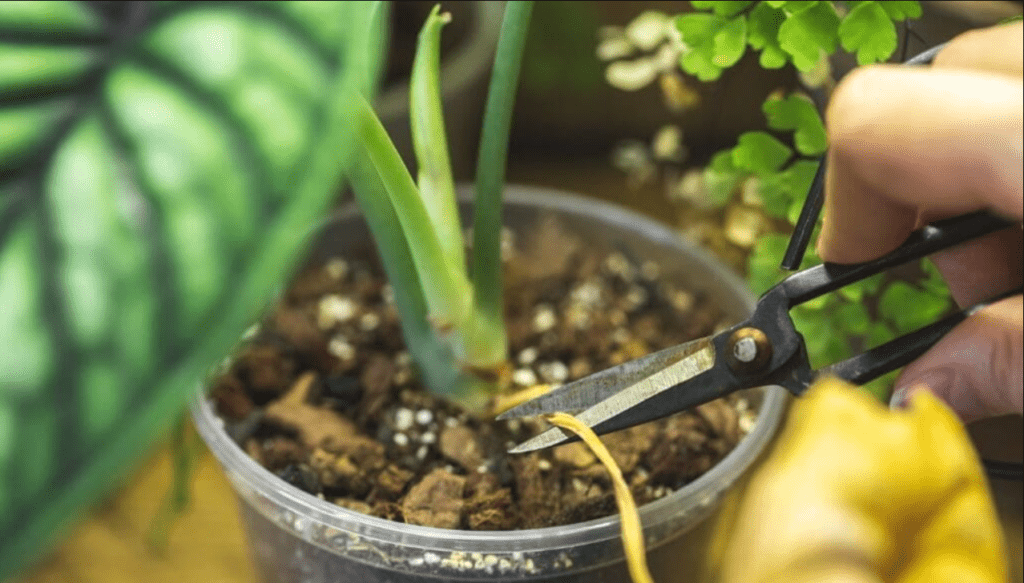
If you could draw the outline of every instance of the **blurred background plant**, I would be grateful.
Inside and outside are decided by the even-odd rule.
[[[679,125],[669,124],[659,129],[649,143],[635,140],[622,143],[613,154],[613,164],[626,172],[632,186],[663,178],[668,196],[683,208],[682,229],[687,236],[711,248],[746,275],[754,293],[762,293],[786,275],[778,265],[828,141],[820,112],[835,84],[833,61],[840,49],[855,56],[859,66],[892,59],[901,43],[904,54],[914,33],[909,22],[923,14],[919,2],[797,2],[694,2],[694,12],[674,15],[653,11],[643,12],[623,28],[604,28],[596,51],[599,59],[608,62],[604,75],[608,84],[625,91],[636,91],[657,83],[667,110],[677,114],[699,107],[701,98],[692,81],[713,82],[751,50],[758,52],[758,64],[765,69],[795,68],[803,90],[772,90],[761,105],[767,129],[741,133],[733,147],[714,153],[706,164],[681,171],[687,159],[686,139]],[[914,268],[879,276],[793,309],[793,320],[806,339],[812,364],[819,366],[833,362],[927,324],[954,306],[940,274],[927,259]],[[880,398],[887,397],[893,374],[873,382],[868,388]],[[821,262],[811,247],[804,261],[805,267]],[[917,38],[920,51],[929,46]]]
[[[204,374],[225,355],[277,289],[310,232],[336,197],[354,147],[351,94],[373,94],[380,77],[387,5],[379,2],[49,2],[0,3],[0,558],[0,579],[5,579],[38,554],[90,504],[111,488],[182,412]],[[169,501],[169,507],[182,507],[181,489]]]

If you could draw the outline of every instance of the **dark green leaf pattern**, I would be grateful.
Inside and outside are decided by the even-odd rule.
[[[367,90],[379,67],[380,8],[376,2],[171,2],[153,3],[13,2],[0,5],[0,560],[0,580],[8,577],[39,551],[81,506],[94,500],[157,432],[168,427],[203,374],[226,352],[287,271],[304,238],[336,192],[350,146],[346,115],[350,94]]]

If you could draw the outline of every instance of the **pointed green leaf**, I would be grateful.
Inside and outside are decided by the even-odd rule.
[[[408,170],[378,117],[367,102],[361,98],[355,123],[359,126],[359,136],[363,150],[374,166],[395,211],[413,257],[432,319],[439,328],[462,327],[469,313],[472,294],[465,272],[448,264],[424,203]]]
[[[884,61],[890,57],[897,47],[897,34],[892,21],[878,2],[868,1],[857,6],[846,16],[839,27],[838,32],[844,51],[856,52],[858,64],[863,65]]]
[[[439,74],[441,53],[440,37],[443,26],[452,19],[449,13],[439,13],[440,5],[435,5],[421,30],[412,71],[410,98],[411,121],[413,142],[418,165],[417,184],[450,270],[465,270],[465,256],[461,222],[456,206],[455,191],[444,124]]]
[[[462,386],[457,374],[460,369],[450,346],[439,339],[429,317],[428,306],[409,244],[403,232],[394,227],[400,220],[380,179],[369,160],[361,155],[351,175],[354,193],[372,234],[389,282],[391,281],[404,339],[428,387],[437,392],[456,398],[455,392]]]
[[[474,208],[474,239],[472,261],[473,317],[469,323],[469,339],[464,357],[474,366],[493,367],[507,358],[507,335],[505,331],[500,235],[502,227],[502,205],[510,134],[516,94],[534,4],[532,0],[506,3],[488,89],[477,164],[476,193]]]
[[[89,503],[94,502],[176,416],[212,365],[220,361],[290,269],[307,231],[333,199],[352,148],[351,94],[369,89],[382,61],[372,41],[383,25],[377,2],[97,3],[75,2],[8,2],[0,7],[0,182],[0,438],[0,579],[7,579],[34,557]],[[316,23],[303,16],[312,10],[320,15]]]
[[[816,65],[822,53],[831,54],[836,48],[839,19],[831,2],[816,2],[808,7],[794,13],[780,26],[778,40],[781,48],[791,56],[794,64],[800,71],[809,71]]]

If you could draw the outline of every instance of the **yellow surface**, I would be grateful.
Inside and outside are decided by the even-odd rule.
[[[765,464],[756,471],[742,498],[725,561],[724,580],[737,583],[826,581],[926,583],[930,582],[1003,583],[1008,573],[1001,528],[982,468],[966,432],[956,415],[928,391],[916,392],[906,410],[891,411],[857,388],[837,379],[823,379],[792,405],[786,427]]]

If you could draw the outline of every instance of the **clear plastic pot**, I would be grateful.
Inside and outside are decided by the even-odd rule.
[[[196,398],[192,412],[199,431],[223,466],[237,493],[254,560],[265,579],[272,582],[435,583],[439,581],[544,581],[601,583],[630,581],[623,560],[619,521],[616,516],[565,526],[517,531],[453,531],[396,523],[341,508],[289,485],[255,462],[228,436],[206,399]],[[659,262],[664,277],[710,294],[733,320],[739,320],[751,311],[755,300],[741,280],[705,252],[687,245],[671,230],[655,221],[611,205],[547,189],[510,186],[506,195],[505,224],[515,227],[532,224],[539,216],[551,212],[586,240],[622,251],[629,256]],[[658,583],[702,581],[707,576],[718,515],[725,495],[732,490],[776,434],[786,405],[786,392],[776,386],[748,391],[749,401],[760,411],[754,428],[726,458],[697,480],[670,495],[640,508],[653,576]],[[371,238],[355,207],[337,213],[316,235],[309,262],[322,261],[348,247],[366,245]]]

